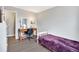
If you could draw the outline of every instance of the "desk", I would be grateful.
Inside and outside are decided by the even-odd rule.
[[[25,39],[24,34],[26,32],[27,32],[28,27],[27,29],[18,29],[19,40],[20,39],[21,40]],[[37,37],[37,28],[32,28],[33,30],[33,36]]]

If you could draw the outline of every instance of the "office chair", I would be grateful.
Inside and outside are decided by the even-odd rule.
[[[33,30],[34,29],[30,28],[26,30],[28,31],[24,33],[29,36],[26,38],[29,38],[30,41],[30,37],[31,39],[33,34]]]

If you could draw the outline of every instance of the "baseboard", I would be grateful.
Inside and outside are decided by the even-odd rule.
[[[12,37],[16,35],[14,35],[7,35],[7,37]]]

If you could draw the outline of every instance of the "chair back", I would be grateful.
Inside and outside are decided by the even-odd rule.
[[[27,33],[30,35],[34,34],[33,33],[33,29],[32,28],[28,28],[30,29],[27,29]]]

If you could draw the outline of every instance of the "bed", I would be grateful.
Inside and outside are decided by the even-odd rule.
[[[53,52],[79,52],[79,42],[77,41],[72,40],[60,37],[54,35],[48,34],[47,35],[43,35],[39,36],[38,41],[39,41],[39,45],[40,44],[48,49]]]

